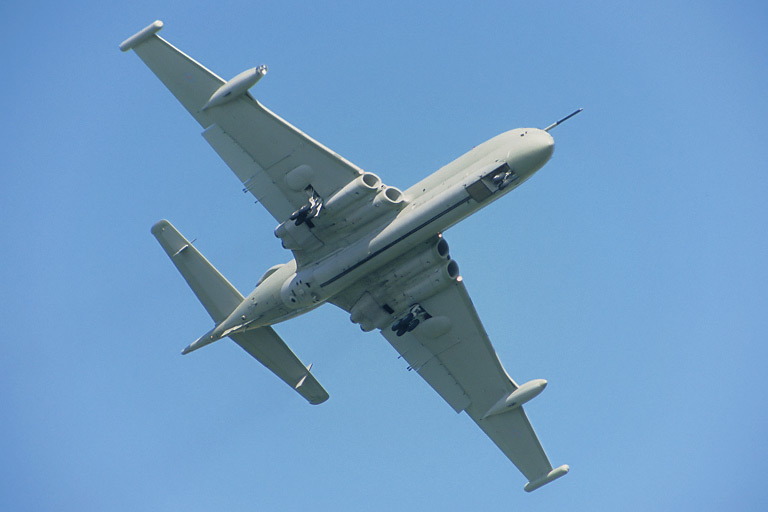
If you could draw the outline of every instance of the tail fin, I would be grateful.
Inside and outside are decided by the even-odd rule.
[[[220,274],[198,250],[166,220],[161,220],[154,225],[151,231],[217,325],[230,315],[244,299],[237,289],[232,286],[227,279]]]

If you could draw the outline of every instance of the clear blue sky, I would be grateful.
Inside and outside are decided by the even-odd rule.
[[[162,510],[766,510],[768,286],[766,119],[768,115],[768,9],[763,2],[692,2],[683,7],[664,2],[488,2],[451,7],[443,2],[219,2],[196,5],[179,1],[4,3],[0,9],[3,101],[0,280],[0,510]],[[253,200],[200,136],[200,128],[135,55],[120,53],[118,43],[156,19],[165,21],[164,37],[225,78],[265,62],[271,71],[252,91],[267,107],[350,160],[403,190],[475,145],[505,130],[523,126],[542,127],[580,106],[586,111],[554,131],[556,150],[551,162],[525,185],[445,234],[471,295],[504,365],[517,381],[546,377],[550,387],[526,409],[553,464],[570,464],[570,475],[532,494],[523,493],[524,478],[465,415],[456,415],[398,356],[381,336],[363,333],[331,305],[276,328],[332,395],[328,403],[312,408],[235,345],[224,341],[183,358],[178,351],[211,327],[210,320],[148,231],[156,220],[168,217],[242,292],[249,292],[264,269],[290,258],[272,234],[276,222]]]

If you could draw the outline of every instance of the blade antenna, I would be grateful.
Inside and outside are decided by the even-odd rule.
[[[545,128],[544,127],[544,131],[548,132],[555,127],[569,119],[579,113],[583,111],[583,108],[579,108],[579,109],[565,117],[554,123]]]

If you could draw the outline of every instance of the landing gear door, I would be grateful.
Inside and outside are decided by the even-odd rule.
[[[472,182],[465,187],[468,193],[475,201],[480,202],[484,201],[496,192],[501,190],[517,179],[517,175],[512,170],[506,162],[497,162],[486,172],[481,173],[477,180]]]

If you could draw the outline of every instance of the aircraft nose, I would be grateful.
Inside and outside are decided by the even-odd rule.
[[[529,175],[537,171],[546,164],[553,154],[554,148],[554,140],[548,132],[538,129],[527,129],[523,138],[524,142],[524,148],[516,167]]]
[[[527,135],[531,136],[532,142],[530,153],[531,153],[531,159],[537,163],[539,168],[545,164],[552,156],[554,149],[554,139],[549,133],[542,130],[536,130]]]

